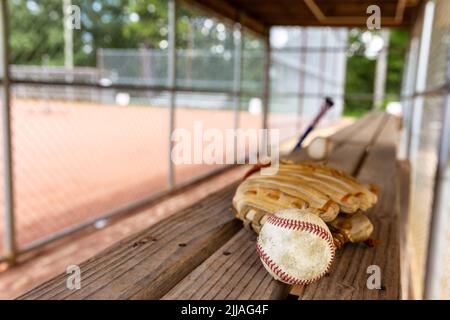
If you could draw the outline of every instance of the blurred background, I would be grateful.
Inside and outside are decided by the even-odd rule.
[[[10,146],[2,149],[1,177],[11,173],[11,185],[3,178],[0,187],[12,190],[12,202],[1,193],[0,204],[6,210],[13,206],[15,235],[9,230],[10,222],[0,218],[0,251],[9,254],[10,241],[13,236],[16,253],[31,251],[91,223],[101,229],[118,208],[125,210],[154,197],[225,169],[222,165],[174,165],[169,158],[171,129],[184,128],[193,131],[194,121],[200,121],[204,128],[230,129],[237,128],[278,128],[283,141],[297,137],[316,114],[324,97],[331,96],[337,104],[321,123],[321,127],[335,126],[345,120],[357,118],[372,110],[386,110],[406,118],[399,157],[411,161],[411,211],[408,218],[411,249],[411,265],[415,296],[422,297],[435,178],[443,116],[448,91],[442,90],[448,82],[448,42],[450,34],[450,1],[408,1],[418,8],[410,27],[373,30],[341,26],[271,27],[269,41],[247,27],[210,14],[184,2],[179,3],[175,21],[170,21],[168,0],[9,0],[3,15],[8,41],[0,44],[8,47],[9,75],[2,82],[8,89],[9,119],[4,120],[10,124]],[[70,28],[63,22],[68,6],[78,6],[80,15],[79,28]],[[447,272],[442,275],[441,297],[449,297]],[[446,258],[442,263],[448,269],[450,253],[446,244]],[[170,23],[175,23],[176,35],[170,35]],[[266,76],[264,65],[269,62],[270,67]],[[177,40],[171,48],[171,37]]]

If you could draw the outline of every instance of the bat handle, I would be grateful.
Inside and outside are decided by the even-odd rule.
[[[334,102],[331,97],[326,97],[321,107],[320,111],[310,125],[301,136],[293,150],[293,151],[297,151],[301,149],[301,146],[303,142],[310,133],[316,126],[320,120],[325,114],[328,110],[332,108],[334,104]]]

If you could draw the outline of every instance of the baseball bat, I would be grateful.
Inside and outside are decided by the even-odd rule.
[[[310,133],[313,129],[314,130],[317,125],[321,119],[326,113],[329,110],[333,107],[334,103],[334,102],[330,97],[326,97],[323,103],[319,112],[312,122],[304,132],[301,136],[293,150],[293,152],[301,150],[301,146],[303,142]]]

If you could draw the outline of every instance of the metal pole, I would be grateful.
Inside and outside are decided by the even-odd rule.
[[[327,63],[326,57],[326,53],[328,53],[324,50],[320,52],[319,69],[320,74],[325,75],[326,73],[327,68],[326,61]],[[321,32],[320,37],[320,47],[325,48],[327,41],[327,33],[326,29],[323,29],[319,32]],[[325,93],[325,81],[320,81],[319,84],[319,94],[322,96],[328,95],[328,93]]]
[[[411,97],[414,92],[414,88],[415,78],[417,67],[417,55],[418,51],[419,39],[417,38],[413,38],[410,43],[409,52],[407,56],[407,61],[406,65],[404,78],[405,80],[403,94],[403,111],[404,127],[401,147],[399,153],[400,159],[408,159],[408,155],[410,154],[411,128],[413,101]]]
[[[233,97],[234,115],[234,129],[239,129],[240,104],[241,93],[242,75],[242,71],[243,53],[242,55],[243,47],[243,38],[242,25],[239,23],[234,23],[234,48],[233,83],[233,89],[234,93]]]
[[[9,62],[9,34],[8,9],[7,0],[1,0],[0,11],[0,44],[1,48],[0,53],[3,81],[2,108],[3,147],[4,161],[4,244],[4,255],[7,261],[10,266],[15,263],[16,250],[15,235],[14,212],[13,182],[12,167],[11,132],[10,105],[10,85]]]
[[[66,72],[65,79],[68,82],[73,82],[74,80],[73,69],[74,65],[73,50],[73,26],[71,25],[70,16],[71,14],[72,0],[63,0],[63,6],[64,24],[63,22],[64,30],[64,64],[66,69],[70,70],[70,72]],[[72,101],[75,97],[73,87],[66,87],[65,90]]]
[[[303,94],[305,90],[305,71],[304,69],[306,65],[306,58],[308,51],[304,51],[300,51],[300,57],[299,80],[299,95],[298,97],[299,101],[297,113],[297,119],[298,117],[297,126],[297,131],[303,130],[304,102],[305,96],[304,98]],[[302,28],[301,46],[306,48],[307,44],[307,27]]]
[[[73,67],[73,29],[70,25],[70,20],[71,8],[72,4],[71,0],[63,0],[64,27],[64,46],[65,68],[72,69]]]
[[[383,48],[379,54],[377,60],[376,65],[374,91],[374,96],[372,109],[376,110],[381,108],[385,98],[386,76],[387,76],[388,58],[389,36],[389,30],[384,29],[381,31],[381,35],[384,44]]]
[[[428,67],[429,54],[431,42],[432,27],[434,18],[434,13],[435,3],[429,0],[425,7],[424,19],[421,36],[417,70],[415,92],[420,94],[422,92],[426,89],[426,83]],[[414,99],[413,107],[411,111],[411,130],[409,148],[409,158],[414,167],[415,157],[418,147],[420,130],[424,100],[423,96],[419,96]]]
[[[173,143],[171,136],[175,128],[175,119],[176,97],[175,86],[176,88],[176,38],[177,0],[169,0],[168,5],[168,53],[168,85],[170,89],[170,101],[169,124],[169,139],[168,162],[168,187],[171,191],[175,186],[174,164],[171,158],[171,152],[173,148]]]
[[[104,66],[103,59],[103,50],[102,48],[98,48],[96,54],[97,76],[97,80],[96,78],[95,83],[99,83],[103,77],[104,76],[103,73]],[[94,90],[93,88],[93,90],[96,94],[98,99],[103,103],[104,99],[103,98],[103,91],[101,90]]]
[[[429,234],[425,281],[424,299],[440,299],[441,279],[444,270],[447,239],[448,214],[450,207],[450,203],[448,199],[450,192],[450,164],[449,160],[450,150],[450,94],[447,93],[443,107],[443,122],[440,139],[434,188],[431,218]],[[447,60],[447,83],[450,83],[450,48],[449,46]]]
[[[271,57],[270,34],[270,28],[268,32],[265,39],[265,51],[264,74],[264,92],[263,111],[262,128],[267,130],[268,126],[268,117],[270,101],[270,77]]]
[[[439,149],[438,161],[435,178],[431,219],[430,224],[426,269],[424,296],[425,299],[440,299],[441,279],[444,270],[447,238],[448,213],[450,207],[448,197],[450,189],[450,165],[449,161],[450,143],[450,95],[447,93],[444,106],[444,117],[440,140]]]
[[[340,55],[341,62],[340,63],[336,63],[337,67],[338,65],[342,67],[342,72],[343,73],[339,72],[340,79],[338,79],[338,84],[339,88],[338,90],[339,94],[335,98],[336,100],[339,99],[340,103],[337,103],[340,107],[339,113],[341,117],[344,111],[345,101],[346,96],[345,95],[345,87],[347,75],[347,57],[345,52],[341,53],[336,53]],[[345,39],[347,39],[348,35],[348,31],[345,31]],[[347,42],[349,40],[345,40],[347,44]]]

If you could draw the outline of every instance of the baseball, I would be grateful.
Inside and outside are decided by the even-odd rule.
[[[330,138],[328,137],[323,137],[319,136],[315,138],[308,144],[307,151],[309,157],[316,160],[322,160],[328,157],[330,154],[332,150],[332,142]]]
[[[296,284],[305,285],[309,284],[323,277],[329,270],[334,259],[335,253],[335,248],[332,236],[326,224],[317,216],[311,213],[306,209],[286,209],[269,216],[262,228],[257,240],[257,251],[265,268],[275,279],[292,285]]]

